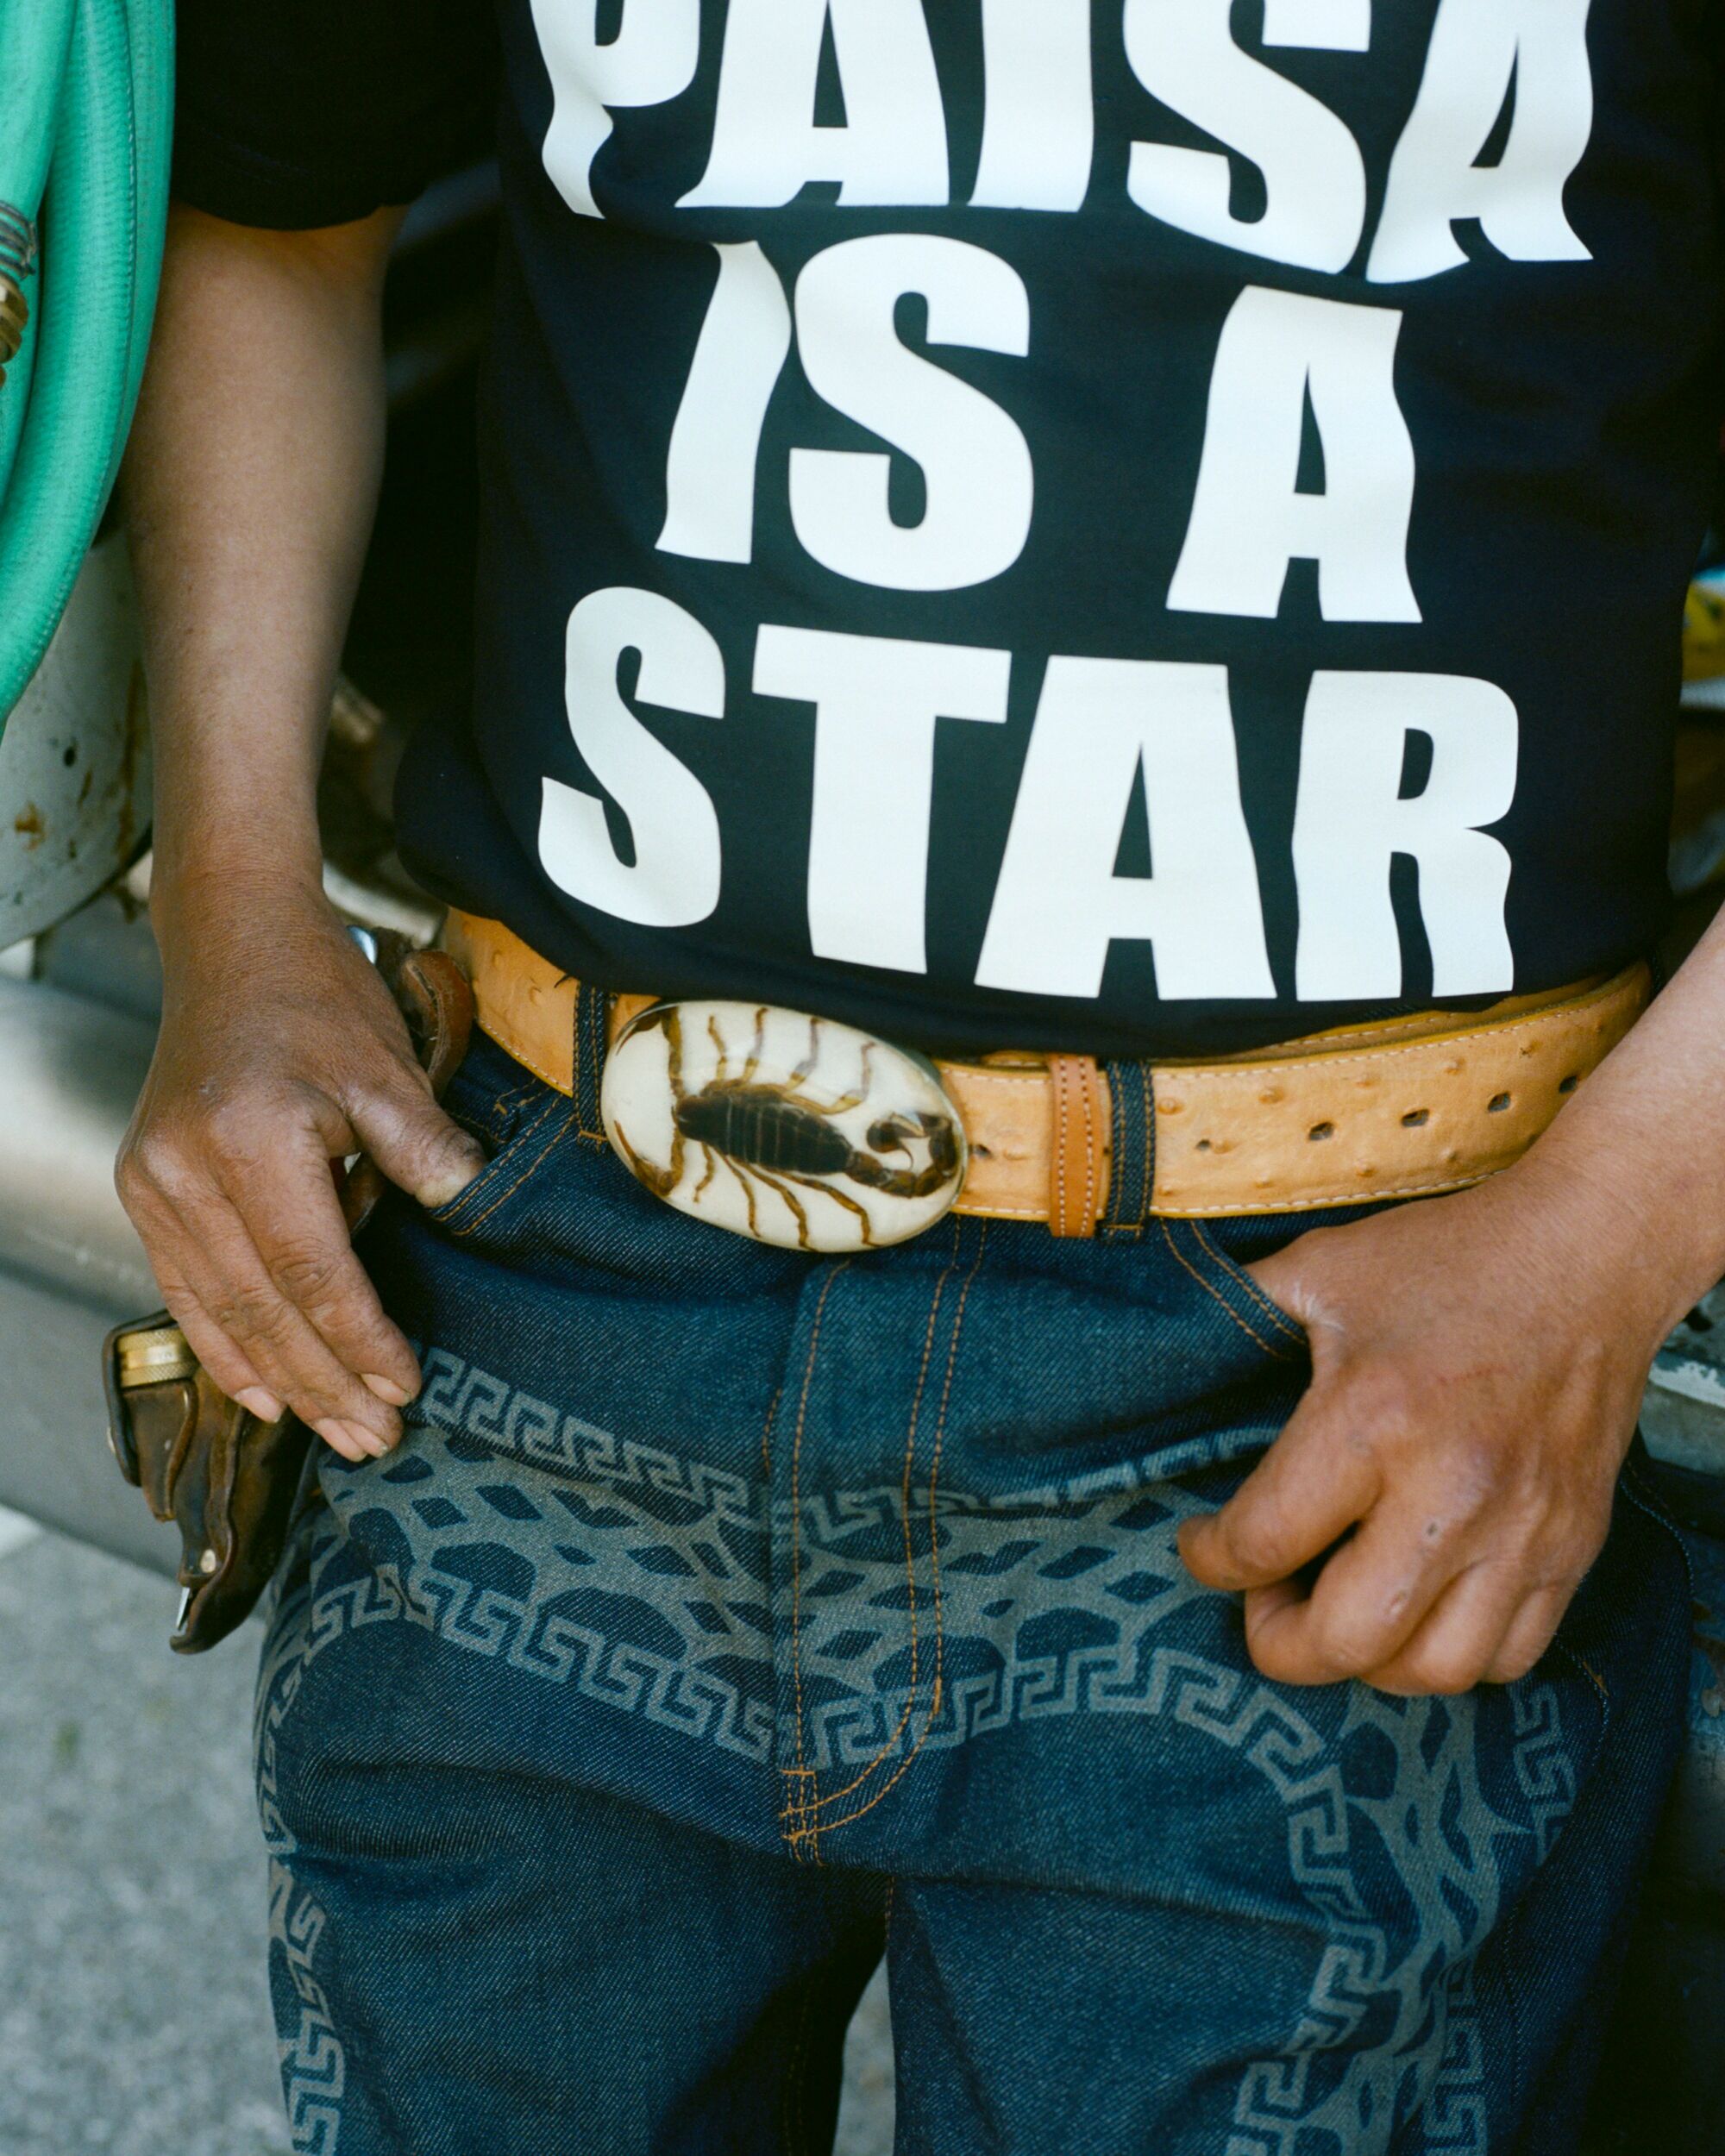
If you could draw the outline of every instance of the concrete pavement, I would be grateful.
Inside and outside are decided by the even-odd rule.
[[[165,1645],[174,1596],[169,1583],[0,1511],[0,2156],[285,2156],[290,2146],[279,2106],[265,1982],[263,1878],[249,1777],[250,1697],[256,1640],[251,1628],[194,1663],[172,1657]],[[852,2031],[837,2156],[888,2156],[892,2140],[891,2060],[883,1991],[876,1982]]]

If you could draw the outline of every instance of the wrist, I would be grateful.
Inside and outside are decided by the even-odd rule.
[[[1613,1143],[1600,1131],[1585,1144],[1559,1147],[1543,1140],[1490,1185],[1526,1219],[1542,1256],[1557,1274],[1564,1297],[1593,1308],[1601,1328],[1645,1344],[1650,1354],[1720,1275],[1722,1262],[1709,1223],[1678,1192],[1666,1190],[1636,1148]]]
[[[149,899],[151,923],[166,966],[172,968],[182,955],[240,925],[311,907],[324,909],[321,856],[314,847],[284,845],[279,834],[270,837],[206,843],[177,856],[172,850],[159,849],[153,866]]]

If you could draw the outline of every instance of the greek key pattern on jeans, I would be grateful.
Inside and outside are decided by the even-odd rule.
[[[337,2156],[347,2063],[326,1994],[314,1971],[317,1948],[327,1921],[323,1909],[296,1883],[289,1860],[297,1847],[277,1798],[276,1735],[298,1693],[304,1666],[304,1633],[285,1608],[278,1612],[259,1680],[254,1730],[255,1772],[266,1846],[269,1852],[269,1957],[285,1971],[295,2004],[289,2009],[274,1984],[279,2062],[294,2156]]]
[[[336,2035],[327,1998],[313,1969],[326,1918],[323,1911],[310,1896],[298,1890],[291,1870],[279,1860],[271,1861],[269,1883],[269,1939],[272,1957],[281,1955],[299,2009],[293,2026],[278,2008],[278,2052],[294,2156],[337,2156],[346,2069],[344,2051]]]
[[[1422,2104],[1426,2147],[1462,2156],[1484,2149],[1484,2046],[1469,1982],[1473,1957],[1497,1920],[1505,1887],[1497,1848],[1507,1837],[1546,1853],[1576,1794],[1556,1687],[1514,1687],[1514,1821],[1497,1812],[1479,1784],[1473,1701],[1394,1701],[1357,1689],[1339,1739],[1252,1673],[1176,1645],[1168,1624],[1199,1593],[1179,1562],[1174,1533],[1192,1505],[1179,1489],[1113,1472],[1004,1501],[962,1491],[912,1492],[916,1558],[906,1571],[904,1493],[896,1487],[813,1494],[804,1505],[803,1661],[825,1680],[803,1733],[812,1764],[838,1770],[961,1746],[1016,1723],[1081,1714],[1161,1716],[1245,1760],[1284,1809],[1290,1876],[1321,1924],[1322,1948],[1304,2011],[1279,2055],[1254,2062],[1242,2078],[1226,2156],[1371,2156]],[[768,1513],[763,1493],[734,1474],[624,1439],[434,1349],[411,1440],[391,1464],[328,1479],[331,1511],[316,1524],[310,1589],[271,1696],[288,1713],[300,1671],[338,1639],[373,1623],[412,1623],[442,1642],[764,1764],[794,1733],[775,1730]],[[1410,1939],[1392,1946],[1359,1868],[1366,1845],[1390,1864],[1413,1912]],[[1339,1755],[1348,1737],[1369,1727],[1394,1772],[1373,1796],[1348,1786]],[[911,1611],[932,1612],[930,1539],[939,1549],[941,1685],[926,1633],[919,1665],[907,1642]],[[1367,2013],[1383,2030],[1363,2044]]]
[[[605,1484],[637,1485],[699,1505],[715,1519],[765,1526],[764,1498],[741,1476],[624,1438],[524,1391],[439,1347],[415,1345],[422,1361],[424,1383],[406,1419],[416,1426],[461,1433],[535,1465]]]

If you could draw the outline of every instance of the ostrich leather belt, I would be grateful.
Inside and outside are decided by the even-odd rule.
[[[1109,1210],[1116,1089],[1130,1090],[1147,1110],[1154,1142],[1138,1144],[1131,1216],[1208,1217],[1296,1212],[1457,1190],[1510,1164],[1545,1131],[1576,1087],[1628,1031],[1649,1000],[1648,969],[1639,964],[1610,979],[1504,1002],[1461,1022],[1453,1012],[1404,1015],[1214,1062],[1116,1062],[1113,1083],[1088,1056],[1006,1054],[932,1063],[848,1027],[764,1006],[612,996],[602,1109],[610,1141],[644,1183],[683,1209],[771,1240],[825,1249],[902,1239],[946,1211],[1047,1224],[1057,1236],[1091,1236]],[[577,984],[499,924],[452,912],[442,942],[472,980],[478,1025],[510,1055],[560,1093],[574,1093]],[[834,1201],[859,1221],[825,1238],[808,1225],[833,1187],[850,1189]],[[852,1127],[852,1138],[828,1137],[826,1154],[804,1129],[823,1116]],[[887,1227],[863,1216],[895,1205],[907,1218]]]

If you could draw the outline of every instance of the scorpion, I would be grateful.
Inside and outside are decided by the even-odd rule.
[[[758,1077],[768,1011],[757,1007],[753,1040],[740,1072],[732,1073],[729,1050],[711,1013],[706,1031],[718,1058],[714,1075],[696,1091],[685,1085],[682,1015],[677,1006],[667,1005],[643,1015],[637,1028],[662,1030],[667,1040],[674,1111],[671,1158],[662,1169],[637,1153],[618,1123],[615,1136],[634,1174],[656,1197],[668,1198],[684,1179],[688,1145],[699,1150],[704,1170],[690,1202],[697,1202],[722,1169],[735,1178],[743,1194],[750,1234],[757,1235],[756,1182],[778,1194],[795,1219],[800,1247],[812,1250],[808,1215],[793,1185],[817,1190],[859,1219],[864,1247],[874,1244],[873,1225],[865,1208],[825,1178],[843,1175],[867,1188],[912,1200],[930,1194],[957,1173],[962,1156],[953,1119],[944,1115],[894,1112],[876,1119],[866,1132],[869,1152],[855,1149],[832,1119],[863,1104],[869,1091],[871,1044],[864,1044],[859,1082],[844,1095],[824,1106],[800,1091],[819,1056],[821,1020],[811,1018],[808,1050],[783,1082]],[[929,1147],[925,1168],[888,1166],[878,1155],[901,1154],[909,1162],[911,1144],[919,1138]]]

